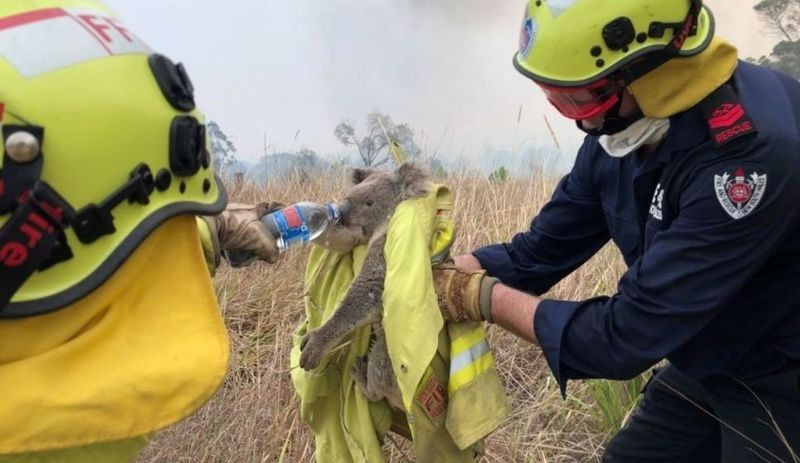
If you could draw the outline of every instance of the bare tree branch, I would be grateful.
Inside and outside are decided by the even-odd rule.
[[[755,5],[754,9],[770,31],[773,33],[783,36],[787,41],[791,41],[795,40],[789,32],[796,30],[791,23],[793,19],[796,21],[799,8],[797,0],[763,0]]]
[[[389,116],[377,111],[368,114],[366,118],[366,135],[358,138],[352,123],[346,121],[339,124],[334,131],[336,138],[345,146],[355,145],[364,165],[368,167],[383,165],[392,160],[389,149],[390,141],[397,142],[403,149],[409,158],[418,157],[421,151],[414,141],[413,130],[406,124],[396,125]],[[386,133],[383,132],[386,127]]]

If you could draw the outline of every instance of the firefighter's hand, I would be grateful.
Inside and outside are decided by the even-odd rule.
[[[468,321],[485,321],[492,322],[491,311],[491,298],[492,290],[498,280],[487,275],[484,269],[474,270],[456,266],[452,258],[449,258],[442,263],[433,267],[433,274],[434,284],[440,309],[445,320],[457,322]]]
[[[209,224],[212,238],[217,240],[216,247],[221,251],[241,251],[253,254],[263,261],[274,263],[278,258],[279,254],[275,240],[260,219],[267,214],[283,207],[281,203],[273,202],[252,205],[236,203],[230,203],[223,212],[216,216],[207,216],[202,218]]]

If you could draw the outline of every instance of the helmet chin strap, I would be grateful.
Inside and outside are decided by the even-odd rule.
[[[617,103],[605,114],[601,125],[595,128],[588,129],[584,127],[581,120],[577,120],[576,124],[578,128],[589,135],[598,137],[602,135],[613,135],[623,131],[645,116],[638,107],[634,113],[627,116],[621,116],[620,111],[623,99],[623,92],[619,93]]]

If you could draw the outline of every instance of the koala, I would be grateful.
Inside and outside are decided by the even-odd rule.
[[[334,314],[324,325],[308,333],[301,342],[300,366],[307,371],[317,367],[323,357],[354,331],[368,324],[372,324],[374,340],[366,357],[358,358],[350,372],[365,396],[371,401],[379,401],[386,398],[390,405],[398,409],[403,409],[398,387],[391,366],[381,321],[382,317],[382,298],[386,268],[384,252],[389,221],[397,206],[404,200],[425,196],[427,192],[428,178],[422,170],[413,164],[405,163],[392,172],[372,169],[354,169],[352,173],[353,186],[347,191],[343,202],[346,206],[340,225],[331,228],[314,242],[338,253],[346,252],[361,244],[367,244],[367,252],[363,265]]]

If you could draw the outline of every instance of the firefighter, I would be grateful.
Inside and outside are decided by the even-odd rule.
[[[209,158],[203,115],[195,107],[192,84],[183,66],[153,52],[106,7],[93,0],[13,0],[0,4],[0,113],[4,149],[0,177],[0,383],[4,395],[0,412],[0,462],[130,462],[146,442],[148,435],[191,414],[209,399],[224,379],[228,358],[228,340],[206,266],[200,236],[206,237],[209,260],[218,262],[220,249],[251,251],[264,261],[274,262],[278,255],[274,241],[258,219],[276,206],[272,204],[226,206],[227,199]],[[198,224],[196,214],[209,216]]]
[[[513,66],[543,91],[552,105],[587,135],[571,169],[529,227],[506,243],[490,245],[459,256],[433,273],[447,319],[486,320],[539,345],[563,393],[569,380],[587,378],[630,379],[666,358],[669,365],[656,372],[632,418],[608,445],[604,459],[609,462],[794,461],[800,449],[800,182],[800,83],[784,75],[737,59],[736,49],[714,34],[714,16],[699,0],[586,0],[528,1]],[[539,296],[590,258],[611,239],[628,265],[615,294],[581,301],[554,300]]]

